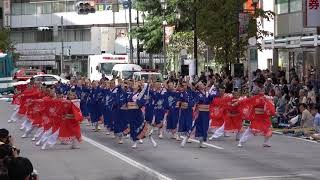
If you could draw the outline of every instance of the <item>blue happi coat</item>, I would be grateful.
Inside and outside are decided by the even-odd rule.
[[[98,87],[94,88],[91,88],[90,94],[88,98],[88,105],[90,114],[91,122],[93,123],[97,123],[102,114],[101,111],[100,104],[101,106],[101,89]]]
[[[163,89],[159,90],[161,91],[152,91],[151,93],[152,99],[154,103],[154,115],[155,123],[154,125],[160,128],[163,126],[163,122],[166,111],[166,106],[167,108],[166,101],[166,91]]]
[[[177,92],[168,90],[166,94],[166,103],[167,107],[165,108],[168,110],[167,121],[167,129],[170,130],[175,130],[177,127],[179,116],[179,108],[177,105],[177,104],[179,100],[179,93]]]
[[[113,103],[112,116],[112,120],[114,124],[114,133],[120,136],[121,135],[122,135],[124,131],[128,128],[128,126],[126,118],[126,110],[122,109],[125,105],[126,106],[127,97],[127,93],[120,87],[122,86],[118,86],[112,91],[113,97]]]
[[[207,140],[208,132],[210,117],[209,111],[202,111],[200,110],[195,121],[195,125],[196,131],[195,135],[197,138],[201,138],[201,140],[205,141]],[[197,102],[198,106],[201,105],[209,105],[218,94],[217,91],[213,90],[212,90],[208,92],[199,92],[201,91],[196,92],[196,96],[195,98]]]
[[[178,132],[181,133],[189,133],[192,128],[193,113],[193,109],[192,109],[195,104],[195,100],[193,96],[194,95],[191,89],[188,88],[187,90],[180,93],[179,97],[179,101],[182,103],[187,103],[187,108],[181,108],[180,111],[181,111],[180,114],[178,124],[179,122],[179,127]]]
[[[113,103],[112,92],[110,89],[102,89],[103,96],[102,103],[103,108],[102,112],[104,121],[104,125],[109,129],[113,129],[111,128],[113,127],[111,119],[112,115],[112,107]]]
[[[134,93],[129,93],[127,101],[130,102],[135,102],[138,106],[138,108],[136,109],[128,109],[127,111],[129,127],[130,127],[130,137],[131,137],[133,141],[135,141],[144,137],[145,129],[146,124],[145,123],[143,113],[141,109],[145,104],[145,101],[143,97],[144,95],[139,93],[145,93],[143,92],[136,92]],[[141,96],[141,98],[137,98],[140,96]]]

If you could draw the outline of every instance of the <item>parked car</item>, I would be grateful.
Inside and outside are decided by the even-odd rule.
[[[70,81],[59,76],[50,74],[42,74],[40,75],[36,75],[32,77],[36,81],[40,82],[42,84],[49,85],[53,85],[57,83],[59,82],[57,81],[61,81],[63,83],[67,83]],[[13,84],[14,88],[16,86],[30,83],[30,79],[29,79],[25,81],[21,81],[15,82]]]
[[[12,79],[19,81],[25,81],[36,75],[40,75],[44,74],[41,70],[33,69],[20,69],[14,74],[14,78]]]
[[[157,72],[148,72],[142,71],[140,72],[134,72],[133,77],[133,79],[139,81],[143,79],[146,81],[150,78],[154,79],[154,80],[162,82],[163,81],[162,74]]]
[[[115,64],[112,70],[112,77],[113,79],[118,78],[125,80],[128,79],[132,79],[133,77],[134,72],[139,72],[143,69],[138,65],[134,64]]]

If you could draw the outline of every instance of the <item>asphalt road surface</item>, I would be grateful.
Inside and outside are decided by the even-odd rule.
[[[122,180],[146,180],[161,179],[196,180],[214,180],[219,179],[240,180],[273,179],[311,180],[320,179],[320,145],[319,143],[278,135],[274,135],[271,140],[272,144],[271,148],[262,148],[263,137],[254,137],[247,142],[243,148],[238,148],[234,137],[226,137],[221,140],[212,142],[208,142],[208,148],[200,149],[196,142],[189,143],[183,148],[181,148],[179,142],[168,137],[164,139],[155,138],[159,146],[154,149],[148,140],[144,140],[144,144],[139,144],[137,149],[131,149],[132,142],[126,138],[123,145],[118,145],[115,140],[110,137],[105,135],[105,131],[94,132],[84,124],[82,127],[84,140],[79,149],[75,150],[71,150],[69,145],[62,145],[58,144],[47,150],[43,151],[31,142],[31,138],[23,139],[19,137],[24,133],[19,130],[19,123],[8,124],[7,122],[13,111],[13,107],[7,102],[0,101],[0,127],[7,128],[15,139],[15,143],[21,150],[21,155],[30,158],[39,174],[41,180],[107,180],[111,179]]]

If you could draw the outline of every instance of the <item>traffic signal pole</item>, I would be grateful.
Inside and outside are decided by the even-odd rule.
[[[60,68],[61,74],[63,73],[64,65],[64,27],[63,20],[63,16],[61,16],[61,60],[60,58],[61,62],[61,66]]]
[[[140,65],[140,49],[139,40],[137,37],[137,64]],[[139,12],[137,9],[137,27],[139,27]]]
[[[132,0],[128,0],[129,6],[129,40],[130,52],[129,61],[132,65],[133,61],[133,45],[131,32],[132,28]]]

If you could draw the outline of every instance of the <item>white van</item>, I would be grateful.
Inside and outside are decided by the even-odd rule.
[[[139,81],[143,79],[146,81],[150,78],[154,80],[162,82],[163,81],[162,74],[157,72],[147,72],[144,71],[140,72],[134,72],[133,77],[133,79]]]
[[[112,70],[112,77],[115,78],[119,78],[124,80],[128,79],[132,79],[135,72],[141,72],[142,70],[142,69],[139,65],[133,64],[115,64]]]

